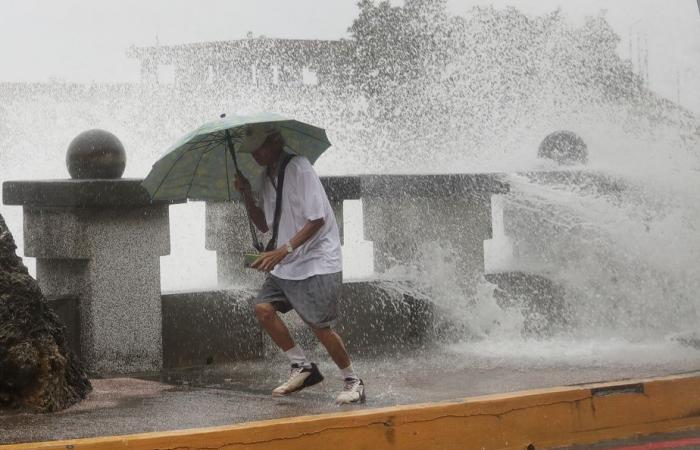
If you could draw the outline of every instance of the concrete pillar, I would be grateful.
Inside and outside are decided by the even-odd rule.
[[[484,240],[491,238],[491,197],[493,193],[505,191],[507,187],[492,177],[481,175],[456,175],[404,176],[365,176],[362,181],[362,193],[365,239],[373,241],[375,272],[383,272],[392,267],[401,265],[429,272],[443,264],[460,277],[458,282],[468,288],[475,276],[484,274]]]
[[[512,249],[511,262],[500,271],[518,271],[543,274],[556,273],[572,261],[576,261],[583,256],[576,254],[579,247],[571,244],[576,241],[584,242],[588,239],[585,227],[574,226],[566,220],[560,219],[570,217],[569,205],[564,205],[539,198],[536,189],[534,195],[516,191],[513,196],[504,198],[502,210],[503,235],[508,239]],[[620,180],[607,175],[590,171],[561,171],[518,173],[522,183],[530,183],[545,193],[550,189],[560,190],[562,186],[575,186],[578,193],[596,196],[617,197],[627,189],[626,185]]]
[[[334,213],[338,227],[340,236],[341,244],[344,244],[344,200],[356,200],[360,199],[360,181],[361,177],[357,176],[326,176],[320,178]]]
[[[259,271],[243,267],[243,257],[244,253],[255,251],[250,233],[246,210],[243,204],[238,202],[207,202],[205,208],[205,248],[216,252],[218,286],[223,287],[237,286],[242,287],[259,287],[264,277]],[[269,239],[269,233],[265,236],[258,234],[264,246]]]
[[[497,273],[510,270],[513,260],[513,243],[509,236],[505,234],[504,214],[505,195],[493,195],[491,199],[492,223],[492,238],[484,241],[484,264],[486,273]]]
[[[26,182],[8,182],[4,184],[4,204],[24,205],[24,255],[37,258],[37,279],[45,296],[78,296],[80,305],[81,329],[81,350],[83,362],[90,372],[104,374],[154,370],[161,369],[161,345],[160,257],[170,252],[168,204],[151,204],[139,180],[118,179],[114,180],[65,180]]]
[[[343,223],[344,219],[343,208],[343,200],[331,200],[330,202],[338,227],[341,244],[344,244],[344,227]]]

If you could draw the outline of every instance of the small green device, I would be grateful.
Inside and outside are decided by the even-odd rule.
[[[250,268],[253,262],[257,260],[260,255],[259,253],[244,253],[244,257],[243,266],[246,268]]]

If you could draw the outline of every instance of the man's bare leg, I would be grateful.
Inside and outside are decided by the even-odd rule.
[[[339,335],[333,331],[330,327],[325,327],[327,328],[313,329],[313,330],[318,339],[324,346],[333,360],[340,370],[344,369],[350,366],[350,359],[343,342]]]
[[[330,327],[313,330],[318,339],[324,346],[340,370],[344,383],[344,388],[338,395],[335,402],[339,404],[356,403],[365,403],[365,389],[363,381],[356,375],[352,366],[350,359],[343,342],[339,335],[333,331]]]
[[[284,396],[305,388],[319,383],[323,381],[323,377],[315,364],[308,361],[302,349],[296,346],[292,338],[286,325],[278,315],[276,310],[271,303],[264,303],[255,305],[255,313],[260,323],[278,347],[283,350],[289,359],[292,366],[289,379],[281,385],[272,390],[273,396]]]
[[[271,303],[262,303],[260,304],[256,304],[254,308],[257,319],[261,325],[279,348],[285,352],[291,349],[295,344],[287,327],[280,317],[279,317],[275,308]]]

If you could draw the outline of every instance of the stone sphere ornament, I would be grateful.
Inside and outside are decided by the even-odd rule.
[[[587,146],[581,137],[575,133],[567,130],[560,130],[547,135],[541,143],[538,149],[538,157],[543,158],[550,159],[561,165],[565,165],[586,164],[588,159],[588,151]]]
[[[126,162],[126,154],[123,145],[115,135],[107,131],[99,129],[93,129],[82,132],[72,140],[68,147],[66,158],[66,162],[69,174],[74,179],[113,179],[120,178],[124,173]]]

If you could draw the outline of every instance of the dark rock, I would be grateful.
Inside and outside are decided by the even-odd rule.
[[[83,399],[90,390],[91,386],[75,355],[68,349],[64,337],[64,330],[56,315],[51,311],[36,281],[32,278],[16,253],[16,245],[1,215],[0,217],[0,408],[27,409],[39,412],[49,412],[64,409]]]

